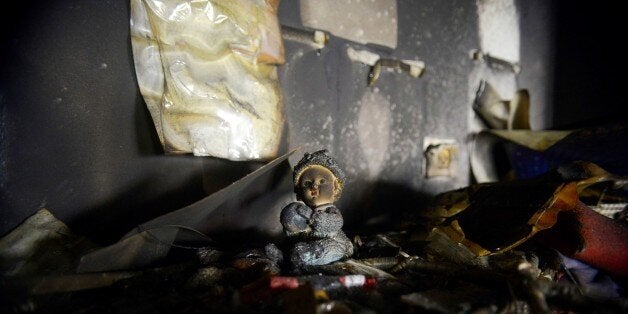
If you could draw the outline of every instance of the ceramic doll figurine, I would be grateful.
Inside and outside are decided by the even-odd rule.
[[[298,202],[293,202],[282,209],[280,219],[285,233],[294,243],[290,256],[290,261],[295,268],[311,265],[321,265],[328,264],[349,256],[353,255],[353,245],[341,229],[343,225],[343,219],[339,210],[333,203],[339,199],[343,186],[345,175],[336,162],[329,154],[326,149],[312,153],[306,153],[294,168],[293,177],[294,189]]]

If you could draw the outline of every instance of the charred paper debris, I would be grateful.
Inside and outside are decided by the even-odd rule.
[[[377,81],[381,73],[384,69],[388,69],[399,72],[405,72],[411,77],[417,78],[422,76],[425,69],[425,64],[423,61],[411,60],[399,60],[395,59],[379,58],[376,63],[372,66],[368,75],[368,86],[373,86]]]
[[[628,311],[628,305],[622,285],[628,273],[628,232],[624,218],[609,219],[593,210],[603,204],[625,204],[628,200],[624,177],[611,174],[593,163],[575,162],[531,179],[478,184],[437,195],[426,207],[420,204],[389,230],[366,233],[356,230],[346,231],[353,250],[344,257],[328,263],[308,263],[295,270],[288,254],[292,244],[288,238],[264,245],[216,241],[206,236],[195,238],[198,219],[215,210],[231,210],[220,203],[227,199],[213,195],[196,204],[155,219],[111,246],[102,248],[77,235],[48,211],[42,210],[0,240],[2,312],[62,311],[70,305],[75,312],[110,310],[116,312],[300,312],[323,313],[338,311],[391,313],[425,311],[442,313],[482,311],[492,313],[527,311],[544,314],[554,311],[621,313]],[[251,185],[287,158],[287,153],[221,191],[218,195],[247,194]],[[593,137],[600,143],[600,136],[622,136],[626,129],[615,127],[607,131],[600,129],[574,132],[553,144],[564,148],[570,140]],[[443,139],[426,141],[444,149],[456,144]],[[323,155],[319,162],[335,170],[334,164]],[[341,171],[334,175],[344,180]]]
[[[481,81],[477,91],[473,107],[474,110],[486,124],[490,129],[506,129],[510,130],[517,129],[530,129],[529,115],[530,103],[530,98],[527,90],[519,90],[509,99],[503,99],[488,81]]]
[[[316,49],[320,49],[324,48],[327,44],[329,40],[329,36],[326,32],[319,30],[308,30],[300,29],[284,25],[282,25],[281,28],[282,38],[285,40],[297,42],[308,45]]]
[[[451,139],[438,139],[428,137],[424,139],[425,178],[444,177],[455,177],[457,172],[458,154],[458,148],[456,142]]]
[[[578,252],[556,251],[557,246],[551,239],[563,239],[568,232],[545,221],[538,221],[550,230],[556,229],[558,236],[531,237],[520,231],[537,232],[538,226],[525,226],[539,212],[546,216],[553,211],[571,211],[564,205],[574,201],[573,187],[579,184],[583,195],[593,199],[600,188],[591,183],[614,179],[595,165],[578,164],[535,180],[475,186],[438,195],[428,208],[411,213],[394,230],[363,234],[350,233],[354,255],[325,265],[308,265],[296,272],[281,251],[289,244],[282,241],[258,247],[212,242],[212,246],[177,245],[168,255],[148,265],[133,269],[79,274],[72,270],[79,262],[80,254],[59,253],[63,258],[49,261],[36,258],[41,246],[16,260],[8,258],[16,249],[7,240],[38,231],[39,225],[31,223],[43,215],[66,234],[72,232],[49,213],[41,212],[1,240],[0,255],[3,259],[2,290],[2,312],[55,312],[69,309],[78,312],[107,310],[117,312],[277,312],[342,313],[363,312],[392,313],[423,311],[443,313],[480,311],[490,313],[517,312],[549,313],[553,311],[623,313],[628,310],[628,301],[619,294],[620,287],[609,282],[608,275],[626,274],[624,258],[613,261],[613,255],[625,255],[628,249],[601,247],[591,235],[601,231],[626,239],[625,229],[617,231],[619,223],[591,226],[590,210],[579,205],[582,228],[580,232],[584,245]],[[502,208],[513,216],[505,219],[496,206],[513,191],[537,191],[521,196],[529,199],[528,206],[518,212]],[[592,279],[572,257],[595,263],[605,271]],[[623,180],[619,182],[604,200],[621,198]],[[24,267],[18,275],[9,271],[25,264],[31,265],[28,272]],[[91,244],[77,252],[84,254],[98,247]],[[590,253],[600,250],[610,255],[596,257]],[[56,268],[32,267],[52,262]],[[555,214],[556,225],[566,218]],[[585,186],[596,187],[587,193]],[[72,243],[87,241],[80,237]],[[38,241],[54,236],[54,232]]]
[[[409,260],[401,256],[375,257],[351,261],[357,268],[347,267],[347,261],[337,262],[301,275],[287,273],[275,274],[259,268],[257,273],[228,265],[234,254],[207,265],[201,265],[194,261],[147,269],[132,273],[104,273],[79,275],[93,284],[81,286],[74,275],[45,279],[49,288],[36,293],[22,294],[4,278],[3,289],[10,300],[4,300],[3,312],[57,311],[66,308],[70,303],[75,311],[98,311],[105,308],[118,312],[174,311],[193,312],[207,311],[228,312],[272,312],[276,311],[326,313],[334,309],[342,309],[347,313],[369,311],[381,313],[391,313],[421,311],[434,311],[439,313],[468,312],[483,310],[493,313],[524,307],[534,312],[549,312],[552,308],[570,309],[577,312],[603,312],[620,313],[626,311],[628,304],[622,299],[595,296],[573,284],[557,284],[546,278],[557,274],[545,268],[546,259],[519,252],[488,258],[483,265],[464,264],[442,261],[430,255],[417,256]],[[367,263],[390,271],[387,276],[360,273]],[[402,234],[404,247],[417,245],[408,240],[408,234]],[[393,271],[394,265],[398,265],[400,260],[406,262],[403,267]],[[437,248],[441,250],[456,250],[453,246]],[[400,234],[381,235],[399,238]]]
[[[521,71],[521,67],[518,62],[510,61],[502,58],[496,57],[488,53],[484,52],[480,50],[474,49],[469,54],[471,59],[480,62],[485,62],[489,67],[497,69],[504,69],[512,71],[515,74],[519,74]]]
[[[349,59],[355,62],[359,62],[370,66],[369,73],[367,79],[367,86],[372,87],[378,80],[382,71],[390,71],[399,73],[403,72],[407,73],[410,77],[417,78],[422,76],[425,70],[425,62],[418,60],[405,60],[386,58],[381,57],[379,54],[366,50],[353,49],[351,46],[347,50],[347,55]]]

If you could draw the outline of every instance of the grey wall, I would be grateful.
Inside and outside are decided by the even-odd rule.
[[[41,207],[46,207],[75,230],[102,242],[111,242],[138,223],[186,205],[236,180],[261,164],[256,162],[240,163],[216,159],[185,156],[164,156],[136,85],[130,47],[128,20],[128,1],[25,1],[13,10],[3,10],[0,73],[0,234],[7,232]],[[477,9],[474,1],[399,0],[399,48],[366,47],[388,57],[424,60],[428,66],[424,77],[416,79],[393,73],[384,73],[374,90],[365,84],[368,67],[347,60],[346,48],[355,44],[336,37],[319,53],[297,43],[286,42],[287,64],[280,69],[287,119],[286,146],[303,146],[307,149],[329,148],[345,166],[350,179],[340,204],[350,229],[362,228],[365,224],[385,221],[405,210],[421,206],[432,194],[466,185],[469,181],[466,146],[470,123],[470,110],[477,82],[484,75],[499,75],[468,58],[468,51],[478,48]],[[517,78],[517,86],[530,89],[534,108],[534,126],[538,128],[597,122],[617,115],[620,102],[615,96],[621,84],[612,76],[624,73],[626,54],[611,39],[624,38],[617,11],[562,2],[516,1],[521,25],[521,73]],[[456,178],[423,179],[423,142],[426,136],[454,139],[460,144],[460,162]],[[297,1],[282,1],[279,21],[290,26],[300,27]],[[384,131],[375,139],[368,129],[373,126]],[[589,22],[589,11],[596,20]]]

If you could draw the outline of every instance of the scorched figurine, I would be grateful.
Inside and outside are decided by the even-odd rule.
[[[294,168],[293,175],[294,190],[298,201],[289,204],[282,209],[280,220],[285,233],[293,243],[290,255],[290,260],[293,266],[298,269],[304,266],[328,264],[353,255],[353,245],[341,229],[343,225],[343,219],[340,211],[334,204],[340,197],[345,179],[345,174],[335,161],[329,154],[327,150],[321,150],[313,153],[306,153]]]

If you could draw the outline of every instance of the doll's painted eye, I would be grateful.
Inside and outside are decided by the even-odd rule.
[[[308,180],[307,180],[303,182],[303,186],[306,187],[311,187],[312,185],[312,181]]]
[[[319,183],[320,181],[320,184],[325,184],[326,182],[326,180],[324,179],[320,179]]]

